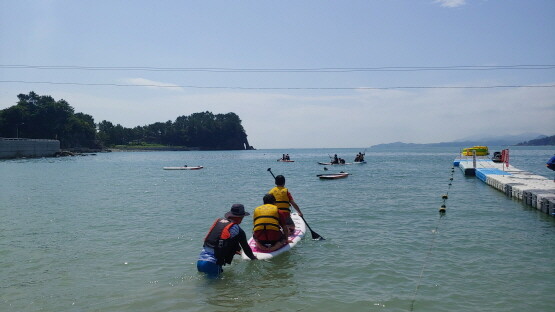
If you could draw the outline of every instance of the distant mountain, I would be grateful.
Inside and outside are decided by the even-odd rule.
[[[525,133],[521,134],[515,135],[495,136],[479,137],[476,136],[463,138],[455,141],[456,142],[461,141],[463,142],[468,141],[491,142],[503,142],[499,145],[515,145],[521,142],[530,140],[535,139],[539,139],[547,137],[546,135],[538,133]],[[493,143],[489,145],[494,145]]]
[[[548,138],[546,135],[534,133],[529,133],[525,134],[493,137],[478,138],[476,137],[469,137],[450,142],[428,143],[421,144],[415,143],[408,143],[398,142],[374,145],[370,148],[388,148],[417,146],[422,147],[469,147],[477,145],[496,146],[511,146],[518,145],[525,141],[530,140],[529,142],[537,140],[542,140]],[[541,144],[544,145],[555,145],[554,142],[550,144]]]
[[[555,146],[555,135],[553,136],[539,138],[523,142],[516,144],[518,146]]]

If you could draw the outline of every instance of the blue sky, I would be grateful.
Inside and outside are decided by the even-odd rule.
[[[106,120],[129,127],[173,120],[177,117],[203,111],[218,113],[236,112],[241,118],[251,144],[257,148],[362,147],[397,141],[420,143],[448,141],[469,137],[527,133],[555,134],[555,0],[502,0],[276,1],[43,1],[1,0],[0,8],[0,109],[14,105],[18,94],[32,92],[68,101],[77,111],[92,115],[96,122]],[[516,65],[541,65],[524,69]]]

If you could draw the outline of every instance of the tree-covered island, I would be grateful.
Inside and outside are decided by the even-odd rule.
[[[177,117],[175,121],[158,122],[148,125],[129,128],[104,120],[97,124],[92,116],[80,112],[76,113],[71,105],[63,99],[57,101],[49,95],[42,96],[30,91],[30,94],[19,94],[17,104],[0,111],[0,137],[12,138],[55,139],[59,140],[62,149],[78,149],[82,148],[95,150],[114,147],[152,149],[207,150],[238,150],[253,149],[248,142],[246,133],[241,123],[241,119],[235,113],[215,114],[207,111],[184,116]]]

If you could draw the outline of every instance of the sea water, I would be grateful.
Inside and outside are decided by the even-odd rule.
[[[366,149],[366,165],[318,166],[336,153],[349,162],[363,149],[304,149],[237,151],[151,152],[118,152],[76,157],[6,160],[0,162],[0,311],[462,311],[555,311],[555,219],[506,196],[473,177],[466,177],[452,166],[458,148]],[[312,241],[310,233],[291,251],[269,261],[242,261],[238,255],[230,266],[225,266],[221,279],[209,280],[196,271],[196,262],[204,238],[211,224],[235,203],[242,203],[250,213],[262,203],[262,197],[274,185],[269,170],[286,177],[286,183],[312,229],[326,240]],[[545,163],[553,153],[553,148],[517,147],[511,149],[511,166],[553,178]],[[319,180],[317,174],[340,171],[352,173],[347,179]],[[201,171],[167,171],[162,167],[204,165]],[[438,212],[444,194],[448,194],[446,214],[441,218]],[[252,218],[246,217],[241,225],[248,235],[252,232]],[[283,153],[289,153],[294,163],[277,162]]]

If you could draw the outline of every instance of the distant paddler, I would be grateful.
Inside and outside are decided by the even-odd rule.
[[[224,218],[218,218],[214,223],[210,229],[204,240],[203,248],[199,256],[197,263],[197,268],[199,272],[205,273],[209,278],[218,278],[223,271],[222,265],[231,264],[235,254],[239,253],[243,249],[244,253],[252,260],[258,259],[253,253],[247,241],[245,232],[239,226],[245,216],[251,215],[247,212],[246,213],[243,204],[233,204],[229,212],[225,214]]]
[[[276,161],[287,162],[295,162],[291,160],[289,154],[282,154],[282,157]]]
[[[338,154],[335,154],[332,161],[332,164],[339,164],[340,161],[337,155]]]
[[[363,153],[359,152],[356,156],[354,162],[364,162],[364,159],[365,153]]]

